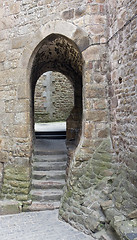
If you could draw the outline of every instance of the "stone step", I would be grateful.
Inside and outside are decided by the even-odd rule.
[[[34,155],[49,155],[47,156],[52,155],[58,155],[67,154],[67,150],[55,150],[57,149],[53,150],[41,149],[35,149],[34,151]]]
[[[49,201],[58,201],[60,200],[63,193],[63,191],[61,190],[50,190],[52,189],[48,190],[50,189],[46,190],[40,189],[41,190],[37,189],[38,190],[34,189],[36,190],[31,190],[30,193],[30,195],[33,201],[38,201],[42,202]]]
[[[35,201],[30,205],[32,206],[27,206],[25,210],[26,211],[41,211],[50,210],[59,209],[60,203],[59,201],[53,201],[55,202],[50,201],[46,202],[35,202]]]
[[[58,180],[65,179],[66,175],[66,174],[65,170],[55,171],[57,170],[54,170],[50,171],[33,171],[32,174],[32,178],[38,180]]]
[[[34,162],[59,162],[57,161],[62,162],[63,161],[64,162],[65,161],[66,162],[68,158],[69,157],[65,154],[61,154],[63,155],[35,155],[33,159]]]
[[[38,180],[34,180],[33,178],[32,183],[32,188],[35,189],[62,189],[64,187],[65,183],[65,181],[63,180],[50,181]]]
[[[54,162],[55,163],[49,162],[34,162],[33,165],[33,170],[36,171],[43,171],[58,170],[65,170],[66,168],[66,162],[59,162],[61,163],[57,162],[58,163]]]
[[[36,139],[53,139],[51,140],[56,139],[66,139],[66,131],[39,131],[35,132]]]

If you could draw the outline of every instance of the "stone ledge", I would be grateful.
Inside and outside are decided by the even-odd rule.
[[[123,218],[122,214],[121,216],[118,216],[114,217],[113,221],[111,223],[112,226],[120,238],[122,240],[137,240],[137,219],[129,220],[125,218],[126,219],[121,219]]]
[[[14,214],[22,212],[22,206],[20,202],[12,200],[1,200],[0,203],[0,215]]]
[[[101,206],[102,210],[106,217],[106,219],[107,221],[114,230],[118,236],[119,239],[124,240],[137,240],[137,210],[135,210],[128,215],[128,218],[122,214],[115,208],[112,200],[108,200],[108,201],[101,202]]]

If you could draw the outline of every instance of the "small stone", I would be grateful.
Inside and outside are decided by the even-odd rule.
[[[128,218],[132,219],[137,218],[137,209],[133,211],[128,215]]]
[[[99,131],[98,136],[100,138],[104,138],[108,137],[109,133],[109,129],[106,129]]]
[[[126,238],[128,240],[137,240],[137,233],[127,233]]]
[[[107,210],[106,209],[114,206],[113,201],[111,200],[107,200],[109,201],[101,202],[101,204],[100,204],[103,209],[103,210]]]
[[[74,16],[74,9],[70,9],[70,10],[65,11],[62,13],[62,17],[66,20],[68,19],[72,19]]]
[[[85,10],[85,6],[81,6],[77,8],[75,12],[75,15],[78,17],[84,15],[86,8]]]
[[[113,97],[112,100],[112,108],[116,108],[118,105],[118,101],[117,97]]]
[[[7,162],[8,160],[8,154],[5,152],[0,152],[0,162]]]

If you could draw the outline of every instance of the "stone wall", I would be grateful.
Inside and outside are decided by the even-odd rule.
[[[107,103],[110,110],[108,118],[109,125],[97,133],[98,129],[96,122],[96,134],[101,138],[106,138],[96,150],[94,151],[92,140],[94,139],[94,130],[93,122],[98,121],[97,116],[94,115],[92,119],[92,127],[89,123],[85,125],[85,136],[90,138],[90,147],[87,142],[81,147],[80,152],[84,152],[83,157],[81,154],[75,155],[75,159],[69,173],[67,189],[65,191],[62,207],[60,213],[66,221],[71,221],[78,229],[83,229],[83,224],[87,232],[100,230],[104,224],[109,223],[115,230],[121,239],[125,239],[127,232],[136,232],[136,213],[137,193],[136,189],[137,183],[136,167],[137,161],[137,143],[136,112],[137,107],[136,70],[137,60],[136,56],[137,28],[136,1],[107,1],[106,12],[108,12],[107,18],[109,28],[107,29],[108,35],[108,55],[109,63],[106,62],[105,69],[105,80],[108,84],[108,102],[105,102],[101,99],[93,99],[99,90],[97,86],[94,91],[87,87],[86,92],[88,96],[92,96],[92,109],[103,109]],[[95,69],[95,62],[90,61],[89,67],[95,71],[90,75],[93,82],[102,83],[103,74],[100,67],[103,64],[99,60]],[[110,132],[110,140],[108,137]],[[94,152],[92,156],[92,150]],[[124,224],[125,228],[122,227]]]
[[[137,97],[137,83],[136,79],[137,73],[137,24],[137,5],[136,1],[130,1],[108,1],[109,21],[109,40],[108,44],[109,50],[109,55],[111,72],[109,78],[110,113],[111,133],[112,142],[115,155],[115,164],[113,164],[115,174],[113,175],[112,182],[112,188],[109,190],[117,210],[117,215],[120,211],[124,216],[128,216],[136,209],[137,197],[137,177],[136,173],[137,169],[137,127],[136,123]],[[112,224],[118,232],[121,225],[114,221]],[[132,220],[128,225],[133,225]],[[126,225],[126,219],[125,221],[125,227]]]
[[[136,226],[135,213],[137,195],[136,190],[136,139],[136,80],[135,75],[136,65],[136,1],[90,0],[59,1],[47,0],[33,1],[29,0],[15,1],[9,1],[1,0],[0,5],[0,107],[0,155],[2,191],[0,196],[4,199],[10,198],[20,200],[21,204],[29,199],[29,194],[31,178],[31,160],[33,148],[33,101],[35,85],[39,77],[45,72],[58,70],[67,76],[74,86],[74,107],[69,121],[75,125],[78,113],[79,120],[74,129],[81,128],[80,141],[75,151],[71,155],[66,186],[60,209],[60,216],[77,228],[91,234],[101,230],[109,224],[115,229],[122,239],[123,226]],[[134,219],[129,221],[130,217]]]
[[[74,105],[74,92],[73,87],[69,80],[63,75],[59,73],[55,72],[47,72],[47,73],[41,76],[38,81],[36,86],[35,93],[35,122],[47,122],[52,121],[50,122],[59,121],[66,121]]]
[[[85,106],[84,110],[85,118],[85,123],[80,143],[76,151],[73,155],[69,170],[67,183],[62,201],[62,205],[60,209],[60,214],[64,219],[72,224],[77,228],[82,230],[90,234],[94,232],[99,231],[104,228],[105,222],[104,214],[101,209],[101,204],[106,201],[109,187],[109,181],[111,181],[112,175],[111,167],[112,165],[112,150],[109,126],[109,112],[107,108],[108,104],[107,100],[108,92],[107,80],[106,76],[109,71],[109,65],[106,56],[106,45],[90,46],[84,53],[85,56],[89,56],[88,60],[85,65],[85,74],[87,82],[84,87]],[[98,55],[98,57],[94,55],[94,50]]]

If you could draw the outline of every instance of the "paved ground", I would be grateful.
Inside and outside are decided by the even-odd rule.
[[[53,122],[49,123],[35,123],[35,131],[65,131],[66,129],[66,122]]]
[[[36,139],[35,142],[35,152],[38,151],[43,152],[43,154],[62,154],[66,153],[67,149],[66,148],[65,139]]]
[[[33,212],[16,214],[12,215],[0,216],[0,240],[94,240],[92,237],[80,232],[73,228],[68,224],[64,222],[58,220],[58,212],[57,210],[53,210],[54,211]]]

